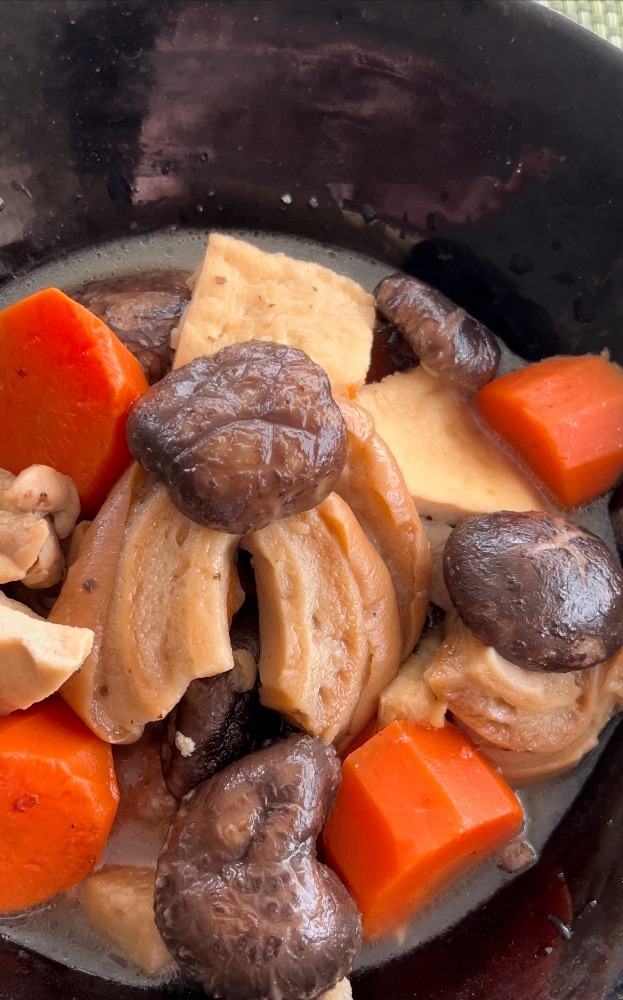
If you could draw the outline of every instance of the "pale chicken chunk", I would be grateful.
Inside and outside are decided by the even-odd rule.
[[[377,430],[392,452],[404,477],[420,515],[453,524],[468,515],[503,510],[519,511],[551,509],[551,505],[512,458],[500,447],[479,422],[473,409],[461,394],[444,380],[434,377],[420,367],[408,371],[396,373],[377,383],[364,386],[358,394],[358,400],[372,415]]]
[[[375,312],[373,297],[354,282],[314,263],[297,261],[280,253],[266,253],[246,243],[214,232],[210,236],[204,264],[196,276],[192,297],[180,324],[174,367],[179,367],[199,356],[212,354],[226,346],[254,339],[274,342],[301,349],[326,371],[334,389],[363,385],[369,365]]]

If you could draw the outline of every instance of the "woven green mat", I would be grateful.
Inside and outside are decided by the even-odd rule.
[[[537,0],[541,4],[566,15],[585,27],[591,30],[620,48],[623,48],[623,0]]]

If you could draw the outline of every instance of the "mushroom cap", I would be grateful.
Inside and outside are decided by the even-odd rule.
[[[513,663],[534,670],[573,671],[600,664],[623,646],[623,571],[616,557],[598,537],[563,517],[545,513],[501,511],[493,514],[468,518],[455,527],[446,544],[444,554],[444,577],[452,601],[465,624],[482,642]]]
[[[131,453],[156,480],[165,484],[175,506],[195,523],[233,534],[255,531],[274,521],[314,507],[331,492],[343,468],[347,453],[347,434],[341,414],[333,398],[327,374],[303,351],[275,343],[252,340],[227,347],[210,356],[199,357],[168,375],[141,396],[129,412],[126,435]]]
[[[354,901],[335,873],[316,860],[316,841],[325,822],[340,780],[339,762],[332,747],[305,735],[296,735],[251,754],[225,769],[184,798],[159,858],[155,898],[156,925],[186,976],[201,983],[210,997],[243,1000],[274,1000],[275,996],[314,1000],[338,983],[351,969],[361,943],[361,920]]]
[[[159,380],[170,370],[174,358],[170,343],[172,331],[179,321],[190,297],[189,276],[185,271],[173,270],[156,270],[126,275],[117,275],[90,282],[72,293],[72,297],[105,322],[139,362],[150,385]]]
[[[444,377],[466,391],[476,391],[495,376],[500,360],[500,347],[489,329],[437,290],[415,278],[397,272],[382,280],[375,290],[376,307],[380,315],[400,332],[418,357],[422,366],[432,375]]]

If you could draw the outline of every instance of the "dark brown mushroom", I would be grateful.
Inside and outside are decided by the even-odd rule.
[[[256,602],[248,601],[234,618],[230,634],[235,665],[232,670],[213,676],[193,680],[178,704],[167,717],[161,750],[162,771],[169,792],[178,800],[199,784],[251,750],[259,737],[258,722],[261,713],[257,685],[257,662],[259,658],[259,621]]]
[[[339,409],[332,396],[328,376],[304,351],[273,343],[252,340],[224,348],[212,356],[202,356],[171,373],[141,396],[130,411],[127,426],[128,443],[133,456],[155,479],[165,484],[176,507],[190,519],[204,526],[234,534],[255,531],[274,521],[313,508],[333,490],[346,461],[348,446],[347,432]]]
[[[334,748],[310,736],[294,736],[243,758],[200,786],[183,800],[158,862],[155,898],[155,918],[161,935],[186,976],[202,985],[210,997],[234,1000],[315,1000],[350,972],[361,943],[361,921],[353,899],[334,873],[316,860],[316,843],[339,783],[340,769]]]
[[[172,368],[173,353],[170,344],[172,330],[178,323],[191,294],[188,284],[188,274],[178,270],[157,270],[136,274],[111,277],[89,283],[73,293],[72,297],[104,321],[138,360],[150,385],[159,380]]]
[[[401,274],[394,274],[382,280],[375,290],[376,308],[381,317],[395,327],[409,344],[425,369],[431,374],[446,378],[467,391],[476,391],[495,376],[500,360],[500,347],[490,330],[438,291],[417,279]]]
[[[616,557],[598,537],[561,516],[534,512],[520,513],[505,511],[467,518],[454,528],[444,548],[444,575],[449,594],[461,618],[478,639],[514,664],[536,670],[573,671],[596,665],[612,656],[623,644],[623,571]]]
[[[409,344],[398,330],[391,324],[377,317],[373,331],[373,335],[369,368],[366,377],[366,383],[378,382],[387,376],[399,371],[404,371],[414,367],[418,364],[418,359]]]

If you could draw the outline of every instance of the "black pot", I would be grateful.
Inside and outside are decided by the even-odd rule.
[[[608,350],[623,362],[623,156],[623,54],[529,0],[414,0],[402,2],[118,0],[4,0],[0,12],[0,197],[0,282],[77,247],[166,226],[238,226],[293,232],[365,251],[426,279],[484,320],[517,351],[532,360],[548,353]],[[618,727],[582,794],[547,846],[539,863],[447,935],[354,980],[356,1000],[507,1000],[598,1000],[622,996],[616,985],[623,971],[622,784],[617,777],[623,731]],[[112,985],[0,944],[0,1000],[155,998],[163,994]],[[558,918],[569,895],[574,915],[571,932]]]

